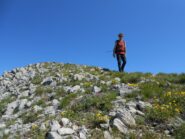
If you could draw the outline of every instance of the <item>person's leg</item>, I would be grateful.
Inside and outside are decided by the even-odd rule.
[[[126,63],[126,56],[125,55],[121,55],[121,59],[123,62],[121,66],[121,71],[124,72],[124,70]]]
[[[118,53],[116,56],[117,56],[118,68],[121,73],[121,57]]]

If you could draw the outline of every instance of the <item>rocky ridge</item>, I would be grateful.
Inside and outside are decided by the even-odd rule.
[[[0,104],[1,108],[0,113],[0,138],[7,138],[12,139],[17,138],[26,139],[30,138],[63,139],[71,138],[78,139],[99,138],[94,134],[96,134],[101,138],[110,139],[127,137],[128,139],[131,133],[137,134],[141,139],[143,134],[142,129],[138,130],[136,121],[137,117],[144,117],[146,108],[153,106],[148,102],[143,101],[138,97],[133,100],[126,99],[124,96],[138,90],[138,87],[127,83],[123,83],[119,77],[112,78],[109,71],[105,69],[97,67],[90,67],[82,65],[77,65],[58,63],[39,63],[37,64],[29,65],[25,67],[13,69],[12,71],[4,73],[0,78]],[[170,134],[171,130],[166,130],[167,137],[171,138]],[[149,130],[154,131],[151,127]]]

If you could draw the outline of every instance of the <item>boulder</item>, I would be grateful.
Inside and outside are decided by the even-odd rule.
[[[64,139],[56,132],[50,132],[46,134],[46,139]]]
[[[118,108],[116,112],[116,117],[120,119],[126,126],[131,127],[135,126],[136,124],[135,120],[129,111],[129,109],[128,111],[125,107],[124,109]]]
[[[104,139],[113,139],[109,132],[110,131],[104,131]]]
[[[113,126],[115,126],[121,133],[126,134],[128,133],[128,130],[126,126],[120,119],[116,118],[115,118],[113,122]]]
[[[58,131],[56,130],[60,129],[61,126],[60,125],[58,121],[54,120],[50,122],[51,131]]]
[[[76,132],[72,129],[70,128],[61,128],[57,130],[59,134],[63,136],[66,135],[70,135]]]

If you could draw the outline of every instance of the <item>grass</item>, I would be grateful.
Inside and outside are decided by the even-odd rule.
[[[32,80],[31,83],[37,85],[41,83],[43,79],[42,78],[40,75],[36,75]]]
[[[181,126],[175,129],[175,133],[174,136],[175,134],[175,139],[184,139],[185,135],[185,124],[184,122]]]
[[[110,92],[108,93],[103,93],[98,96],[89,95],[85,97],[84,98],[82,101],[72,107],[73,110],[76,111],[81,111],[85,112],[90,110],[95,109],[102,111],[107,112],[110,110],[111,110],[112,106],[111,100],[112,101],[116,99],[116,92]]]
[[[52,93],[53,89],[49,87],[40,86],[36,88],[35,93],[40,96],[44,94],[51,93]]]
[[[15,99],[12,97],[8,97],[4,98],[4,99],[0,101],[0,117],[4,114],[6,110],[7,104],[13,101]]]
[[[62,109],[68,106],[73,99],[77,97],[77,94],[72,93],[68,95],[63,98],[60,102],[59,108]]]
[[[153,96],[160,97],[163,93],[163,89],[164,91],[163,87],[159,86],[161,85],[155,82],[148,82],[146,83],[139,84],[140,92],[139,90],[139,94],[142,98],[143,96],[144,101],[145,100],[155,97]]]

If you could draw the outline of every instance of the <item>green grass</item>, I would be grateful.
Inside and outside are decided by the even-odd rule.
[[[185,135],[185,124],[184,122],[181,126],[175,129],[175,133],[174,136],[175,134],[175,139],[184,139]]]
[[[116,94],[117,96],[116,92],[107,92],[109,93],[105,93],[98,95],[100,96],[87,95],[89,96],[84,97],[84,99],[77,104],[72,107],[73,110],[76,111],[82,111],[84,112],[89,111],[93,109],[100,110],[106,112],[107,112],[112,109],[112,105],[111,101],[112,101],[116,99]]]
[[[41,83],[43,79],[42,78],[40,75],[36,75],[32,80],[31,83],[37,85]]]
[[[6,110],[7,104],[13,101],[15,99],[12,97],[8,97],[0,101],[0,117],[4,114]]]
[[[68,106],[73,99],[77,97],[77,94],[72,93],[67,95],[60,101],[60,103],[59,108],[62,109]]]
[[[139,96],[140,94],[142,98],[146,100],[147,99],[153,98],[154,96],[159,97],[162,95],[164,90],[163,87],[159,86],[161,85],[155,82],[149,82],[145,83],[139,84],[140,91],[139,92]]]
[[[37,87],[35,92],[36,94],[41,96],[41,95],[49,93],[52,93],[53,89],[49,87],[48,87],[41,86]]]

